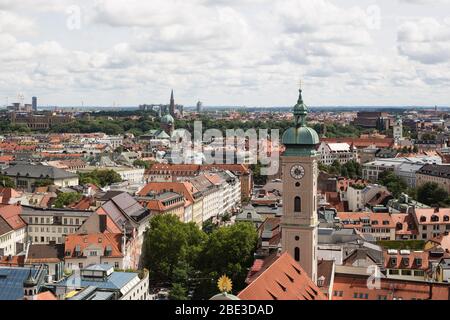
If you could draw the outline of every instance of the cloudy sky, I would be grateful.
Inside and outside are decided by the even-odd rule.
[[[198,99],[209,105],[281,106],[295,103],[299,79],[303,79],[304,97],[308,105],[450,105],[450,0],[174,0],[71,0],[0,0],[0,105],[17,101],[18,94],[23,94],[27,103],[33,95],[38,95],[40,105],[95,105],[102,106],[168,102],[171,88],[175,90],[176,102],[186,105],[194,105]]]

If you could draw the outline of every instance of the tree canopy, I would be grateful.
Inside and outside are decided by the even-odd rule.
[[[417,196],[417,200],[420,202],[430,206],[445,206],[450,204],[449,195],[447,191],[434,182],[428,182],[417,188],[416,194]]]
[[[407,193],[408,191],[408,186],[405,181],[398,176],[392,171],[388,170],[387,170],[380,173],[378,179],[379,183],[385,186],[392,193],[394,197],[398,197],[403,193]]]
[[[75,192],[69,192],[65,193],[59,193],[53,205],[56,208],[63,208],[70,204],[71,204],[78,201],[82,198],[82,194]]]
[[[121,176],[113,170],[97,170],[97,169],[91,172],[85,173],[78,172],[80,182],[79,180],[80,185],[91,183],[96,185],[100,187],[104,187],[111,184],[121,182],[122,180]]]
[[[150,227],[145,237],[143,249],[143,259],[145,267],[149,269],[151,281],[160,284],[171,284],[171,298],[184,299],[190,291],[196,299],[208,299],[217,292],[216,284],[219,277],[225,273],[232,279],[236,292],[243,288],[246,275],[253,261],[253,255],[257,242],[257,234],[253,225],[249,223],[240,223],[232,226],[212,229],[209,234],[201,230],[193,223],[182,223],[176,215],[159,215],[152,218],[150,222]]]

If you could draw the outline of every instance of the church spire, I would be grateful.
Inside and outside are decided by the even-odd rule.
[[[306,118],[308,113],[308,109],[306,105],[304,104],[302,96],[302,89],[300,86],[299,93],[299,97],[297,103],[294,107],[293,111],[296,127],[305,127],[306,125]]]
[[[169,109],[169,114],[173,117],[175,117],[175,109],[174,92],[172,88],[171,95]]]

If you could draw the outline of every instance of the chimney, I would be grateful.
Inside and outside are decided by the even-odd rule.
[[[106,231],[107,223],[107,215],[105,214],[103,214],[98,216],[99,218],[99,231],[100,233],[104,233]]]

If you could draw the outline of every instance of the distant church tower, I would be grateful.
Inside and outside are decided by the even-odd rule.
[[[317,265],[318,261],[317,254],[318,230],[317,203],[317,192],[318,162],[316,148],[320,142],[317,132],[305,124],[308,110],[302,99],[302,92],[300,88],[298,101],[293,110],[295,126],[290,128],[283,134],[282,141],[286,148],[281,160],[282,164],[283,186],[283,216],[281,221],[282,235],[282,246],[283,252],[288,252],[304,269],[315,283],[317,282]]]
[[[402,120],[400,116],[398,114],[395,121],[395,122],[393,126],[393,137],[395,142],[397,143],[401,140],[403,139],[403,131]]]
[[[175,106],[174,93],[172,88],[171,95],[169,108],[169,112],[172,117],[175,117]]]

